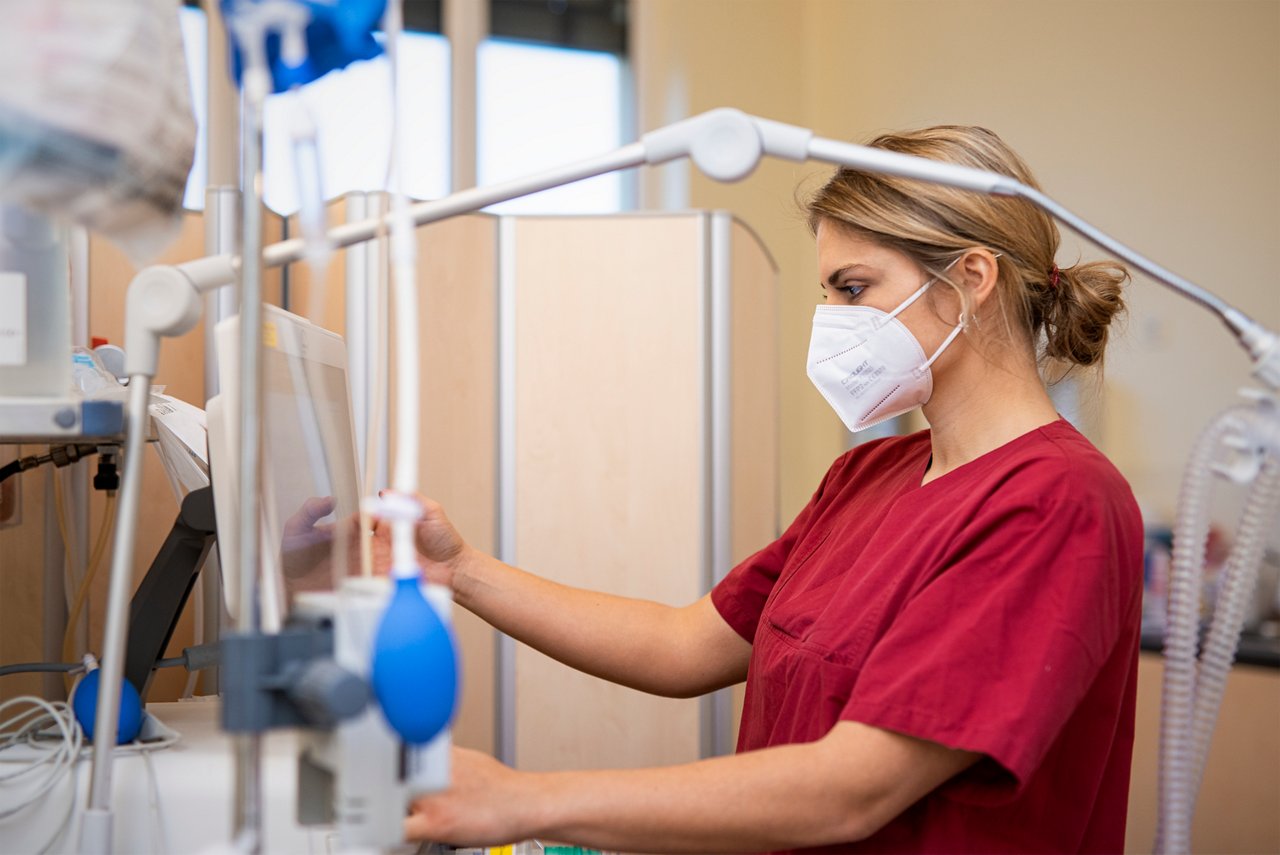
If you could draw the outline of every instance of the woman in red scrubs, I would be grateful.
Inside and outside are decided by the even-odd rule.
[[[452,790],[418,801],[406,827],[411,836],[473,846],[547,837],[602,849],[661,852],[831,851],[836,852],[1119,852],[1123,847],[1134,710],[1141,584],[1141,522],[1130,490],[1114,466],[1054,410],[1040,370],[1099,363],[1126,273],[1111,262],[1057,267],[1058,230],[1048,217],[1022,200],[981,195],[841,168],[809,203],[825,300],[815,314],[807,373],[847,425],[855,431],[922,405],[930,430],[861,444],[835,461],[811,501],[781,538],[737,566],[707,597],[682,609],[573,589],[535,577],[468,548],[437,505],[425,500],[418,544],[431,577],[453,587],[458,602],[498,628],[573,667],[644,691],[685,698],[747,680],[738,754],[676,767],[624,771],[519,773],[475,752],[457,751]],[[1035,186],[1027,167],[996,135],[979,128],[940,127],[877,139],[873,146],[1004,173]]]

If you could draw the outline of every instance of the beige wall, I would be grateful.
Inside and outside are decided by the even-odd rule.
[[[878,131],[944,123],[976,123],[995,129],[1026,157],[1049,194],[1127,242],[1275,327],[1280,324],[1280,302],[1269,248],[1280,238],[1280,165],[1274,155],[1280,122],[1280,2],[1019,2],[852,0],[634,0],[634,49],[640,130],[723,104],[813,128],[823,136],[864,141]],[[1170,514],[1181,468],[1196,434],[1248,379],[1246,359],[1213,317],[1139,276],[1130,292],[1132,316],[1111,351],[1105,384],[1095,399],[1088,430],[1126,474],[1143,504],[1164,518]],[[816,288],[811,242],[795,211],[793,189],[822,169],[774,162],[740,185],[720,186],[696,176],[681,182],[678,166],[645,177],[642,200],[653,206],[730,207],[759,231],[782,267],[781,350],[782,511],[785,518],[799,510],[843,440],[839,424],[805,379],[803,364]],[[1066,235],[1060,263],[1098,254]]]

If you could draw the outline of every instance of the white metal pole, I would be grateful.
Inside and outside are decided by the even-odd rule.
[[[238,253],[237,233],[240,201],[238,182],[240,109],[239,92],[231,80],[227,67],[228,37],[220,6],[216,0],[204,0],[201,5],[206,14],[206,122],[203,130],[207,165],[204,228],[204,248],[206,255],[233,255]],[[204,396],[206,400],[218,394],[220,388],[215,330],[217,324],[237,313],[237,289],[223,288],[205,295]],[[214,546],[201,572],[201,637],[197,643],[214,643],[220,639],[224,613],[221,565],[235,556],[225,556]],[[201,692],[215,695],[219,690],[220,670],[215,667],[201,672]]]
[[[67,511],[69,532],[74,544],[75,565],[65,577],[79,585],[91,568],[88,566],[90,545],[90,469],[93,464],[91,460],[81,460],[70,467]],[[91,307],[89,275],[90,253],[90,238],[88,230],[83,227],[69,228],[69,263],[72,298],[72,344],[89,348],[92,342],[90,321]],[[89,626],[89,614],[86,608],[72,631],[87,645]]]
[[[150,388],[150,376],[138,374],[130,378],[128,408],[128,430],[120,495],[119,520],[113,546],[112,572],[109,581],[100,678],[88,806],[81,820],[80,851],[86,855],[101,855],[111,851],[113,828],[110,804],[112,752],[115,748],[128,620],[128,602],[131,585],[139,500],[142,489],[143,458],[147,434],[147,410]]]
[[[489,27],[488,4],[474,0],[444,0],[442,12],[444,34],[450,44],[451,143],[450,148],[452,189],[476,186],[478,173],[477,161],[478,141],[478,49],[481,42],[488,34]]]
[[[517,564],[516,505],[517,472],[515,463],[517,442],[516,386],[519,367],[516,346],[517,302],[518,286],[515,269],[516,249],[516,220],[509,216],[499,217],[498,240],[498,292],[497,296],[498,390],[497,533],[498,559],[511,564]],[[516,643],[510,636],[496,631],[494,687],[495,693],[495,757],[509,765],[516,764]]]
[[[242,129],[242,183],[239,345],[238,482],[240,486],[237,524],[240,532],[235,571],[239,577],[239,600],[235,629],[241,635],[253,635],[259,630],[258,591],[261,540],[260,535],[262,470],[262,282],[263,276],[262,153],[264,101],[271,85],[265,67],[249,64],[244,73]],[[235,760],[235,843],[252,855],[261,851],[263,840],[261,733],[241,733],[234,736]]]

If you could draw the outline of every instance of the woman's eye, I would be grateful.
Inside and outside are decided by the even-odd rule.
[[[834,285],[823,283],[821,287],[823,294],[823,299],[846,303],[856,300],[862,292],[866,289],[867,285],[854,282],[844,282],[838,285]]]
[[[845,283],[835,287],[834,290],[847,299],[853,299],[860,295],[861,292],[865,290],[865,286],[849,283]]]

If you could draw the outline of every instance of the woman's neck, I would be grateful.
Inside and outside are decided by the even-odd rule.
[[[1040,379],[1035,363],[1030,360],[999,362],[994,355],[990,361],[966,347],[964,357],[949,365],[945,377],[935,377],[935,391],[923,410],[931,428],[932,463],[922,482],[927,483],[1039,427],[1057,420],[1059,416]]]

